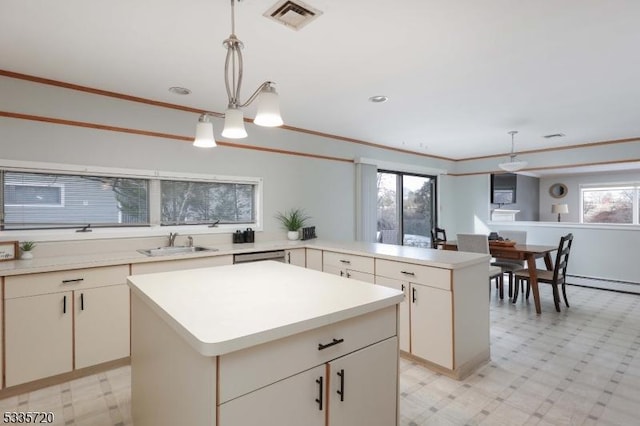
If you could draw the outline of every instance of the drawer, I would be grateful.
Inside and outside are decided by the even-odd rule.
[[[218,266],[226,265],[230,265],[233,263],[233,259],[231,255],[225,255],[221,256],[217,256],[185,259],[148,262],[132,264],[132,275],[165,272],[180,270],[193,269]]]
[[[129,274],[129,264],[104,267],[79,269],[22,275],[5,277],[5,299],[8,299],[67,291],[122,284],[126,284],[126,278]]]
[[[370,257],[339,253],[337,252],[323,251],[323,265],[337,266],[343,268],[373,274],[374,272],[374,259]]]
[[[375,263],[376,271],[376,275],[400,280],[422,284],[441,289],[451,291],[451,271],[447,269],[436,268],[427,266],[387,260],[381,259],[376,259]]]
[[[372,344],[396,335],[396,305],[383,309],[271,342],[221,356],[219,360],[219,400],[220,404],[277,381],[322,364]],[[320,350],[318,344],[329,344],[335,339],[344,339],[342,342]]]

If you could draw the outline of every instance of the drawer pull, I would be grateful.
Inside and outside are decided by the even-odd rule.
[[[319,409],[321,412],[323,409],[323,378],[322,376],[317,379],[316,378],[316,382],[319,386],[319,389],[318,398],[315,399],[315,402],[318,403]]]
[[[337,390],[337,394],[340,395],[340,401],[343,402],[344,400],[344,377],[345,379],[344,369],[341,369],[337,374],[340,378],[340,388],[341,389]]]
[[[340,262],[346,264],[350,264],[352,263],[348,260],[346,260],[340,259]]]
[[[76,284],[81,282],[85,279],[81,278],[77,278],[79,279],[72,279],[62,280],[62,284]]]
[[[330,347],[334,346],[343,342],[344,342],[344,339],[336,339],[334,338],[331,343],[325,344],[319,343],[318,346],[318,350],[323,350]]]
[[[411,276],[415,276],[415,273],[414,272],[404,271],[399,271],[403,274]]]

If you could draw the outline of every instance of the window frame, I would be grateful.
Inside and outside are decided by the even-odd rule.
[[[386,174],[395,175],[396,179],[396,194],[401,194],[401,196],[396,199],[396,219],[398,223],[398,245],[405,246],[404,237],[405,233],[404,214],[404,198],[403,194],[404,180],[406,176],[430,179],[433,183],[433,197],[432,208],[433,226],[437,226],[438,222],[438,201],[439,197],[438,184],[439,180],[438,175],[407,171],[387,169],[378,167],[377,174],[381,173]]]
[[[0,171],[95,176],[142,179],[148,179],[149,224],[137,226],[116,226],[92,227],[92,233],[76,233],[77,228],[12,229],[1,231],[11,233],[11,237],[22,240],[36,239],[40,241],[79,240],[102,238],[116,238],[164,236],[169,232],[177,231],[194,235],[231,233],[250,226],[254,231],[262,231],[264,222],[263,200],[264,184],[262,177],[238,176],[172,172],[157,170],[133,169],[37,162],[0,159]],[[254,198],[255,210],[255,223],[219,224],[211,228],[209,224],[168,225],[160,225],[161,196],[160,191],[160,180],[170,180],[251,184],[256,185]],[[0,216],[4,214],[4,188],[0,192]]]
[[[586,225],[603,225],[626,226],[636,226],[640,225],[640,182],[633,181],[629,182],[592,183],[579,185],[579,223]],[[605,222],[584,222],[584,195],[585,191],[602,190],[615,190],[626,189],[628,188],[632,189],[632,210],[631,215],[632,219],[631,223]]]
[[[22,207],[27,206],[37,208],[37,207],[56,208],[65,208],[65,184],[58,184],[48,185],[37,183],[21,184],[23,183],[14,183],[13,186],[34,187],[54,187],[59,188],[60,194],[60,204],[4,204],[4,201],[1,208],[4,209],[4,206],[18,207]],[[0,168],[1,172],[5,171]],[[3,183],[4,186],[4,180]]]

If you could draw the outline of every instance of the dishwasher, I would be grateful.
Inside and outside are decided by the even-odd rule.
[[[234,264],[254,262],[269,260],[280,262],[285,262],[285,250],[274,250],[272,251],[254,252],[246,253],[234,254],[233,259]]]

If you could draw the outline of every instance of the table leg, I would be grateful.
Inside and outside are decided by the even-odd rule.
[[[536,265],[535,256],[532,254],[527,254],[527,262],[529,274],[529,284],[533,293],[534,301],[537,314],[541,314],[541,308],[536,269]],[[545,258],[545,264],[546,262],[546,256]]]
[[[550,253],[548,251],[546,254],[545,252],[544,260],[546,268],[550,271],[553,270],[554,266],[552,262]]]

